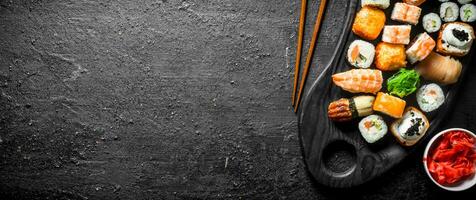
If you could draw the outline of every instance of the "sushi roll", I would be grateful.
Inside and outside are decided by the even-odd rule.
[[[404,114],[402,118],[397,120],[392,124],[390,128],[392,133],[398,141],[400,143],[405,146],[412,146],[418,142],[426,133],[430,125],[429,121],[423,113],[414,107],[410,107],[406,109]]]
[[[342,98],[336,101],[330,103],[328,107],[328,115],[329,119],[333,121],[342,122],[349,121],[354,118],[367,116],[373,113],[372,107],[375,97],[373,96],[358,96],[349,99],[345,98]]]
[[[409,44],[410,40],[411,26],[409,25],[386,25],[383,32],[382,41],[393,44]]]
[[[348,71],[339,73],[332,75],[332,79],[335,84],[340,87],[344,90],[353,93],[371,93],[375,94],[382,88],[383,78],[381,70],[367,69],[353,69]]]
[[[350,64],[355,67],[360,68],[369,68],[370,66],[373,62],[375,54],[375,47],[371,43],[361,40],[356,40],[351,43],[347,52],[347,59]]]
[[[377,68],[384,71],[390,71],[397,70],[406,66],[406,58],[405,49],[404,45],[398,44],[393,44],[382,42],[380,42],[376,47],[376,53],[375,60],[376,68]]]
[[[476,6],[472,4],[465,4],[467,5],[463,5],[460,9],[460,19],[464,22],[472,22],[476,21]]]
[[[391,17],[392,20],[398,21],[411,24],[414,25],[418,24],[421,12],[421,8],[405,3],[395,3],[395,5],[392,12]]]
[[[424,3],[426,0],[403,0],[404,2],[411,5],[418,6]]]
[[[467,4],[471,2],[473,0],[459,0],[457,1],[461,4]]]
[[[419,105],[420,109],[424,111],[425,112],[429,112],[433,111],[437,109],[444,103],[445,99],[445,97],[443,91],[440,86],[434,83],[430,83],[432,84],[425,85],[420,88],[417,92],[416,96],[418,105]]]
[[[448,56],[443,56],[437,53],[431,52],[429,56],[422,61],[417,65],[417,70],[421,76],[427,80],[433,81],[444,85],[456,83],[461,73],[462,67],[461,62]]]
[[[406,105],[405,101],[399,98],[386,93],[379,92],[374,102],[372,107],[374,111],[378,111],[382,113],[386,114],[394,118],[401,118]]]
[[[362,119],[359,123],[358,127],[361,134],[365,141],[369,143],[374,143],[384,137],[388,130],[388,128],[385,122],[381,116],[377,115],[371,115]]]
[[[458,18],[459,12],[459,8],[457,4],[453,2],[444,2],[446,3],[442,3],[440,7],[440,18],[445,22],[452,22],[457,20]]]
[[[441,27],[442,22],[441,21],[440,16],[435,13],[428,13],[430,14],[426,14],[423,18],[423,26],[426,32],[431,33],[438,32]]]
[[[472,26],[462,22],[454,22],[450,23],[447,23],[443,25],[439,33],[437,44],[437,52],[439,52],[447,55],[458,56],[464,56],[469,52],[473,42],[475,38],[474,30]]]
[[[352,31],[357,35],[362,38],[368,40],[375,40],[379,35],[385,24],[386,19],[385,14],[382,10],[373,7],[367,6],[363,6],[357,13],[352,27]]]
[[[388,8],[390,4],[390,0],[362,0],[361,3],[361,5],[362,7],[367,6],[371,6],[379,8],[384,9]]]
[[[406,51],[406,55],[410,63],[413,64],[426,58],[432,51],[435,47],[436,43],[426,32],[419,34],[414,40]]]

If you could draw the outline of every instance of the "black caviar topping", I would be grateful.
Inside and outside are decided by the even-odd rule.
[[[412,124],[412,125],[407,131],[405,134],[410,137],[416,135],[420,135],[419,130],[419,128],[423,122],[422,118],[414,118],[410,120]]]
[[[462,30],[453,29],[452,32],[455,37],[459,40],[461,41],[465,41],[469,40],[469,35],[466,31]]]

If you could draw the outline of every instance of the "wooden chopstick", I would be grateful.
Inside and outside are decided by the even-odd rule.
[[[319,31],[322,19],[323,14],[326,6],[327,0],[321,0],[320,6],[318,12],[316,20],[312,37],[306,60],[304,67],[303,73],[296,102],[295,103],[294,108],[294,112],[297,112],[300,102],[303,90],[309,71],[310,65],[313,55],[315,45]]]
[[[306,14],[307,0],[301,0],[301,9],[300,13],[299,26],[298,37],[296,55],[295,66],[294,83],[293,85],[292,102],[293,107],[295,104],[295,100],[297,87],[299,79],[300,65],[301,56],[303,39],[305,21],[306,17]]]

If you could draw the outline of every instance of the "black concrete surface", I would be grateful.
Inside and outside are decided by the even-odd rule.
[[[336,190],[316,185],[308,174],[302,161],[297,132],[296,118],[291,110],[290,101],[299,1],[256,0],[144,0],[140,1],[124,0],[0,0],[0,198],[5,199],[339,199],[351,195],[352,199],[446,199],[476,194],[474,189],[463,193],[448,193],[439,189],[426,177],[421,164],[421,149],[385,175],[361,187],[344,190]],[[339,33],[345,7],[342,0],[329,3],[308,85],[314,80],[332,53]],[[471,68],[463,80],[464,84],[454,110],[443,127],[463,127],[476,131],[475,69]],[[311,31],[319,1],[309,1],[307,37]]]

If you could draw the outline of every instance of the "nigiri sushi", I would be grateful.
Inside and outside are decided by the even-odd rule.
[[[373,62],[375,54],[375,47],[371,43],[361,40],[356,40],[351,43],[347,52],[347,59],[350,64],[355,67],[360,68],[369,68],[370,66]]]
[[[382,73],[380,70],[364,69],[353,69],[348,71],[332,75],[333,82],[338,86],[347,91],[353,93],[377,93],[381,89],[383,81]]]
[[[381,31],[385,24],[386,19],[385,14],[382,10],[373,7],[367,6],[363,6],[357,13],[352,27],[352,31],[357,35],[364,39],[369,40],[375,40],[379,36]]]
[[[474,30],[472,26],[468,24],[461,22],[453,22],[451,23],[447,23],[443,25],[439,33],[437,44],[437,52],[442,53],[447,55],[458,56],[463,56],[469,53],[470,49],[475,38]]]
[[[425,58],[430,54],[436,45],[436,42],[425,32],[420,34],[414,39],[414,40],[410,46],[406,51],[406,55],[410,63],[413,64],[424,59]]]
[[[328,116],[332,121],[336,121],[341,122],[348,121],[354,118],[359,117],[367,116],[373,113],[372,107],[375,97],[373,96],[359,96],[348,99],[346,98],[342,98],[336,101],[330,103],[328,107]]]
[[[404,2],[411,5],[418,6],[425,2],[427,0],[403,0]]]
[[[398,44],[391,44],[383,42],[382,42],[377,45],[376,50],[376,57],[375,59],[376,67],[381,70],[386,71],[391,71],[396,70],[402,68],[406,66],[406,58],[405,49],[404,45]]]
[[[418,24],[419,19],[421,14],[421,8],[420,8],[416,6],[410,5],[406,3],[395,3],[395,5],[391,15],[391,19],[393,20],[411,24],[414,25]]]
[[[437,82],[441,84],[451,84],[457,82],[462,70],[462,65],[459,61],[452,58],[448,56],[443,56],[437,53],[431,52],[429,56],[422,61],[417,65],[417,70],[425,79]]]
[[[384,28],[383,32],[382,41],[393,44],[408,44],[410,41],[411,26],[409,25],[386,25]]]
[[[395,118],[401,118],[406,105],[405,101],[397,97],[381,92],[379,92],[374,102],[373,106],[373,110],[381,112]]]

